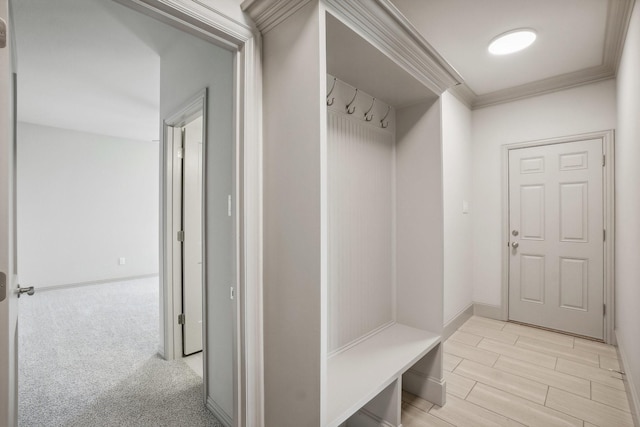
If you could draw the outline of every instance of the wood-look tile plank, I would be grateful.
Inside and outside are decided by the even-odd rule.
[[[477,348],[489,351],[521,360],[552,369],[556,366],[556,357],[530,350],[506,344],[485,338],[478,344]]]
[[[469,394],[467,400],[480,406],[531,427],[564,427],[568,426],[579,427],[583,426],[582,420],[570,416],[563,413],[502,391],[486,385],[478,383]]]
[[[563,391],[554,388],[550,388],[546,403],[546,406],[582,419],[602,427],[614,426],[619,427],[633,427],[633,422],[630,414],[610,406]]]
[[[621,371],[619,361],[617,358],[613,358],[607,357],[600,355],[599,358],[599,364],[600,368],[607,369],[612,369],[617,371]]]
[[[568,335],[553,332],[517,324],[511,323],[507,323],[503,329],[503,331],[544,341],[573,348],[574,344],[574,338]]]
[[[445,371],[449,371],[450,372],[454,370],[457,366],[463,359],[459,357],[449,353],[444,352],[443,357],[443,367]]]
[[[521,425],[521,424],[462,399],[452,396],[447,396],[447,400],[444,407],[434,406],[429,413],[450,423],[456,426],[490,427],[501,426],[508,427]]]
[[[457,427],[443,420],[406,403],[402,403],[402,413],[401,418],[403,427]]]
[[[597,354],[557,344],[523,336],[519,338],[515,345],[518,347],[526,348],[531,350],[557,357],[561,357],[565,359],[596,366],[599,366],[599,358]]]
[[[459,328],[461,329],[459,330],[469,333],[509,344],[514,344],[518,338],[518,335],[488,327],[480,324],[467,322]]]
[[[502,330],[506,324],[506,322],[501,321],[493,319],[477,316],[473,315],[465,324],[474,324],[481,325],[498,330]]]
[[[482,340],[482,336],[479,336],[472,333],[465,332],[461,330],[458,330],[447,339],[460,342],[471,346],[475,346]]]
[[[429,402],[422,398],[413,394],[407,392],[403,390],[402,393],[402,401],[419,409],[427,413],[431,407],[434,406],[433,403]]]
[[[459,375],[455,373],[444,371],[444,378],[446,381],[446,390],[447,394],[451,394],[458,397],[464,399],[472,389],[476,382],[473,380]]]
[[[574,348],[592,352],[606,357],[617,358],[617,354],[616,350],[614,346],[609,345],[599,342],[587,340],[579,338],[575,338]]]
[[[499,356],[494,352],[467,345],[456,341],[451,341],[447,340],[444,344],[444,351],[459,357],[477,362],[489,366],[493,365]]]
[[[596,401],[630,413],[630,408],[627,394],[625,391],[616,389],[600,384],[596,382],[592,382],[591,393],[591,399]]]
[[[591,389],[589,380],[562,373],[552,369],[546,368],[516,359],[505,356],[500,356],[499,360],[494,364],[494,368],[535,381],[539,382],[548,386],[551,386],[589,398]]]
[[[512,394],[532,401],[539,404],[544,405],[548,388],[546,385],[490,367],[468,360],[463,360],[454,371],[455,374],[474,380]]]
[[[625,390],[623,381],[620,379],[620,375],[598,367],[595,367],[559,358],[557,363],[556,370],[564,373],[600,383],[621,390]]]

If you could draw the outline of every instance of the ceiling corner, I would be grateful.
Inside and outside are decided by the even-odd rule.
[[[616,74],[620,62],[630,20],[635,2],[635,0],[609,0],[607,15],[607,19],[603,58],[603,65],[611,67]]]

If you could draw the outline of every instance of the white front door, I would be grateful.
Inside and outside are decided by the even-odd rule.
[[[601,139],[579,141],[509,150],[509,206],[510,214],[509,319],[595,338],[603,339],[604,248],[603,203],[603,148]]]
[[[12,427],[17,425],[17,344],[18,336],[17,331],[18,309],[16,289],[17,285],[15,217],[15,118],[15,79],[13,71],[12,45],[11,41],[13,29],[10,25],[9,12],[9,0],[0,0],[0,201],[0,425]]]
[[[183,162],[183,201],[182,208],[184,237],[183,246],[183,311],[185,318],[183,325],[183,352],[185,356],[202,351],[203,294],[202,235],[203,163],[202,155],[203,127],[203,120],[201,115],[183,127],[183,145],[184,149]]]

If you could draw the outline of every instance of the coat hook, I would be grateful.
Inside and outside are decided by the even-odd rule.
[[[375,114],[369,114],[372,110],[375,104],[376,98],[374,97],[371,105],[368,111],[364,113],[364,115],[365,121],[369,122],[370,121],[373,119],[374,115]]]
[[[389,123],[388,124],[388,120],[386,124],[384,122],[385,118],[386,119],[390,112],[391,107],[389,105],[387,111],[385,115],[380,121],[381,127],[383,128],[387,128]]]
[[[334,104],[335,98],[332,97],[330,101],[329,98],[335,88],[337,79],[334,77],[332,86],[328,94],[327,95],[327,106],[330,106]]]
[[[356,98],[358,93],[358,89],[356,87],[355,92],[353,99],[346,105],[346,109],[348,114],[352,114],[354,113],[356,108],[353,104]]]

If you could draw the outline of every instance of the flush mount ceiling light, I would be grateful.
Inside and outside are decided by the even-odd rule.
[[[531,45],[536,40],[536,34],[534,30],[530,29],[515,29],[517,30],[512,30],[495,37],[490,43],[488,48],[489,52],[495,55],[504,55],[516,52],[524,49]]]

